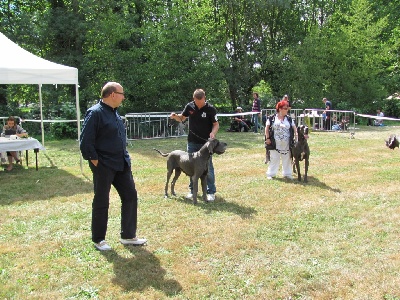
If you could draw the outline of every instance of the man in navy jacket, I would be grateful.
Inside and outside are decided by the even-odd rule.
[[[124,93],[123,88],[119,83],[113,82],[108,82],[103,88],[101,94],[102,99],[95,105],[87,110],[80,139],[80,147],[83,158],[89,161],[89,165],[93,174],[94,194],[92,205],[92,222],[91,226],[92,234],[92,240],[95,246],[99,250],[111,250],[105,239],[107,228],[110,190],[112,185],[114,186],[121,198],[121,237],[120,242],[125,245],[142,245],[146,243],[146,239],[140,239],[136,237],[137,221],[137,207],[138,199],[134,181],[131,170],[131,164],[130,157],[126,149],[126,134],[123,121],[117,111],[117,109],[124,99]]]

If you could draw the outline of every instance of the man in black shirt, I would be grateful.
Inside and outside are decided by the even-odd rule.
[[[189,129],[187,151],[189,154],[198,151],[207,142],[209,138],[214,139],[218,131],[219,126],[216,109],[206,101],[205,92],[201,89],[195,89],[193,96],[193,101],[187,104],[181,114],[171,113],[170,118],[182,123],[189,117]],[[212,157],[210,156],[207,179],[207,201],[214,201],[216,191],[214,169],[212,161]],[[186,196],[191,200],[193,196],[192,191],[192,182],[190,179],[190,193]]]
[[[131,162],[130,157],[126,149],[126,134],[123,122],[117,110],[124,99],[124,93],[123,88],[119,83],[113,82],[108,82],[103,88],[101,94],[102,99],[95,105],[87,110],[80,139],[80,147],[83,158],[89,161],[89,165],[93,174],[94,194],[92,205],[92,240],[98,250],[112,250],[105,240],[108,220],[109,196],[111,185],[114,186],[121,198],[121,237],[120,242],[125,245],[142,245],[146,243],[146,239],[140,239],[136,237],[137,221],[137,205],[138,199],[134,181],[131,170]]]
[[[331,128],[331,112],[328,110],[332,110],[332,103],[327,98],[323,98],[324,106],[325,104],[325,109],[324,114],[325,112],[325,118],[323,126],[325,130],[330,130]]]
[[[257,113],[252,115],[252,122],[254,125],[253,131],[256,133],[258,132],[259,123],[259,119],[261,115],[261,101],[259,98],[259,97],[258,93],[254,92],[253,93],[253,99],[252,112],[257,112]]]

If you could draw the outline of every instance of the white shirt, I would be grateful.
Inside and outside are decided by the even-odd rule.
[[[290,132],[290,128],[291,126],[295,126],[292,118],[292,123],[291,125],[286,117],[285,117],[283,121],[279,120],[277,116],[275,116],[274,125],[273,123],[274,136],[276,144],[276,149],[280,151],[288,151],[289,149]],[[268,117],[266,124],[266,126],[271,126],[269,118]]]

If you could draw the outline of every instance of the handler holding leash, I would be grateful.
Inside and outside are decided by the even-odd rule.
[[[189,129],[187,149],[188,154],[201,150],[199,149],[207,142],[209,138],[214,139],[219,129],[219,124],[216,109],[206,101],[205,92],[201,89],[195,89],[193,96],[193,101],[187,104],[181,114],[171,113],[170,118],[182,123],[189,117]],[[214,201],[216,190],[214,168],[212,161],[212,157],[210,157],[209,162],[207,180],[207,201]],[[192,181],[190,178],[190,186],[189,184],[190,192],[186,198],[193,200],[193,194]]]
[[[278,171],[281,158],[282,160],[282,176],[293,180],[292,171],[292,163],[290,149],[291,145],[297,138],[297,132],[295,124],[291,117],[287,115],[288,111],[288,102],[283,100],[278,102],[276,106],[277,113],[267,119],[265,128],[266,144],[270,145],[275,141],[275,149],[270,149],[270,163],[266,174],[268,179],[275,177]]]

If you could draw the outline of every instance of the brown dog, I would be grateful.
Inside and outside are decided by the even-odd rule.
[[[308,136],[308,126],[304,125],[300,125],[297,129],[298,136],[298,140],[295,144],[294,147],[291,148],[291,152],[293,160],[294,160],[293,171],[296,172],[295,167],[297,168],[298,181],[301,181],[300,162],[300,161],[304,160],[305,162],[305,167],[304,182],[308,182],[307,176],[309,164],[309,160],[310,150],[307,142]]]

